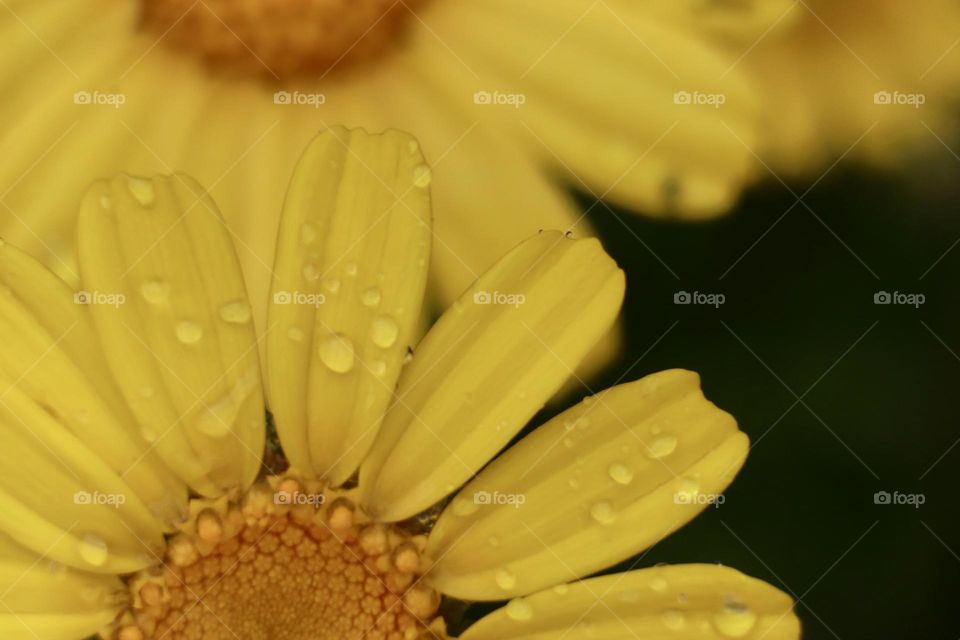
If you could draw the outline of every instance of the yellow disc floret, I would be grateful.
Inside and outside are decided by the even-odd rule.
[[[310,487],[291,477],[272,477],[252,488],[241,502],[198,500],[191,505],[192,516],[181,532],[170,539],[163,564],[127,579],[133,605],[114,628],[103,635],[121,640],[142,640],[161,638],[172,640],[269,640],[410,640],[447,638],[444,622],[437,614],[441,596],[420,582],[424,536],[411,534],[395,526],[370,522],[345,493]]]
[[[142,24],[145,30],[179,49],[194,53],[210,63],[235,70],[282,77],[300,74],[319,75],[337,66],[368,59],[385,51],[394,40],[402,24],[421,3],[417,0],[399,3],[394,0],[298,0],[208,0],[204,4],[190,0],[143,0]]]

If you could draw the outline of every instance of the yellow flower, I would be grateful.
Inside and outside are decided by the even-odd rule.
[[[956,139],[955,109],[960,93],[960,48],[956,26],[960,21],[960,4],[952,0],[929,0],[919,11],[917,6],[893,0],[859,0],[840,2],[831,0],[781,1],[763,3],[767,29],[746,33],[735,26],[742,11],[731,3],[714,11],[726,17],[724,25],[716,14],[710,28],[726,42],[728,50],[742,57],[738,65],[746,72],[762,97],[764,114],[757,154],[775,171],[784,175],[811,174],[815,177],[846,155],[865,163],[900,170],[931,149],[950,157],[940,146]]]
[[[726,102],[721,110],[675,103],[677,92],[710,91],[734,57],[696,38],[686,24],[690,19],[624,0],[401,0],[313,0],[298,2],[200,0],[6,0],[0,8],[0,89],[4,96],[0,193],[5,206],[0,232],[69,278],[73,206],[91,179],[126,171],[147,175],[185,171],[207,185],[240,242],[239,257],[252,292],[266,292],[275,244],[275,210],[294,166],[287,149],[332,123],[377,130],[397,128],[417,134],[439,180],[434,193],[437,237],[431,281],[445,306],[510,247],[539,229],[577,230],[582,237],[592,233],[556,175],[565,176],[572,186],[652,214],[703,216],[724,212],[755,170],[754,159],[730,131],[752,144],[757,110],[751,92],[735,70],[725,78]]]
[[[704,399],[695,373],[673,369],[603,391],[557,416],[490,462],[536,413],[615,320],[624,292],[624,276],[595,239],[573,240],[556,231],[535,235],[507,253],[452,304],[412,353],[411,345],[425,289],[431,234],[429,174],[416,141],[396,130],[379,136],[337,128],[317,136],[298,163],[283,207],[267,331],[265,385],[243,279],[228,231],[212,200],[193,179],[180,175],[143,179],[123,175],[91,186],[79,211],[78,251],[83,289],[75,291],[20,250],[0,244],[0,507],[0,630],[6,639],[71,640],[99,631],[109,638],[261,638],[447,638],[439,597],[510,602],[463,633],[465,640],[619,635],[692,637],[797,638],[800,630],[788,596],[762,582],[715,564],[665,566],[582,580],[649,547],[697,515],[727,486],[745,459],[749,442],[732,417]],[[265,395],[289,469],[265,438]],[[443,510],[432,506],[455,493]]]

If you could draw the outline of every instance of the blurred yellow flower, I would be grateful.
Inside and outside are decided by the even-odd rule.
[[[779,1],[763,3],[765,20],[771,25],[761,31],[736,30],[735,26],[744,9],[733,3],[716,3],[713,23],[704,20],[701,25],[741,59],[739,66],[748,73],[762,99],[764,113],[757,153],[775,172],[792,177],[816,177],[844,155],[868,164],[897,169],[909,167],[921,153],[934,151],[953,161],[939,145],[953,146],[959,138],[956,113],[960,98],[960,4],[954,0],[929,0],[919,5],[891,0],[858,0],[839,2],[832,0]]]
[[[290,175],[296,142],[333,123],[379,130],[394,126],[417,134],[438,178],[433,283],[442,301],[447,304],[501,254],[541,227],[592,234],[556,176],[566,176],[570,185],[648,213],[698,217],[724,212],[755,169],[753,158],[736,137],[754,145],[756,105],[730,54],[694,35],[689,15],[624,0],[315,0],[293,3],[210,0],[5,0],[0,8],[0,88],[3,92],[0,183],[4,212],[0,232],[69,277],[73,268],[69,253],[74,204],[91,179],[125,170],[143,175],[184,170],[210,187],[239,241],[240,260],[252,292],[265,293],[273,260],[276,204]],[[696,96],[711,95],[723,74],[724,105],[696,104]]]
[[[732,417],[703,398],[696,373],[672,369],[602,391],[557,416],[486,464],[514,438],[615,320],[624,293],[624,275],[595,239],[572,240],[555,231],[535,235],[504,255],[445,312],[409,358],[426,284],[431,235],[430,186],[422,154],[412,137],[394,131],[378,136],[337,128],[316,137],[296,167],[283,209],[269,315],[266,378],[262,378],[244,283],[228,230],[209,194],[186,175],[103,180],[90,187],[80,207],[78,245],[82,290],[76,292],[23,252],[0,243],[0,467],[0,587],[3,593],[0,630],[7,640],[78,640],[98,631],[110,640],[280,638],[292,640],[447,639],[438,609],[441,593],[464,600],[510,601],[466,630],[463,640],[613,637],[741,638],[795,640],[801,634],[790,597],[769,585],[719,565],[664,566],[581,580],[651,546],[715,502],[746,459],[749,442]],[[264,402],[269,404],[290,469],[278,468],[276,455],[264,456]],[[456,491],[434,521],[411,518]]]

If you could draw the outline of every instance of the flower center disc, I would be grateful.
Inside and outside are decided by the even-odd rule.
[[[181,534],[170,541],[163,567],[143,571],[127,580],[133,604],[113,635],[118,640],[166,639],[171,640],[363,640],[410,640],[446,638],[443,620],[436,615],[440,597],[435,591],[419,584],[423,539],[387,525],[360,522],[363,517],[349,500],[341,496],[317,508],[318,500],[300,499],[296,496],[323,496],[299,492],[294,480],[275,481],[268,491],[262,484],[250,491],[242,506],[211,506],[200,511],[191,524],[194,533]]]
[[[396,40],[401,26],[423,0],[408,0],[404,3],[393,0],[208,0],[198,3],[193,0],[142,0],[142,25],[147,32],[180,50],[190,51],[215,67],[229,71],[282,78],[309,74],[318,75],[343,66],[372,58],[386,51]]]

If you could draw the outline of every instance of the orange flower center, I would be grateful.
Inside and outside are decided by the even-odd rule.
[[[240,506],[211,501],[197,505],[186,532],[170,539],[163,566],[143,571],[127,580],[133,603],[109,637],[124,640],[166,639],[171,640],[267,640],[281,638],[288,640],[441,640],[447,638],[443,620],[436,614],[441,596],[421,583],[423,538],[390,526],[368,522],[348,498],[333,492],[308,493],[296,480],[275,478],[253,488]]]
[[[217,68],[250,74],[282,78],[298,75],[317,75],[383,54],[396,42],[402,26],[425,0],[259,0],[208,0],[199,3],[192,0],[143,0],[142,25],[147,32],[178,49],[191,52]]]

